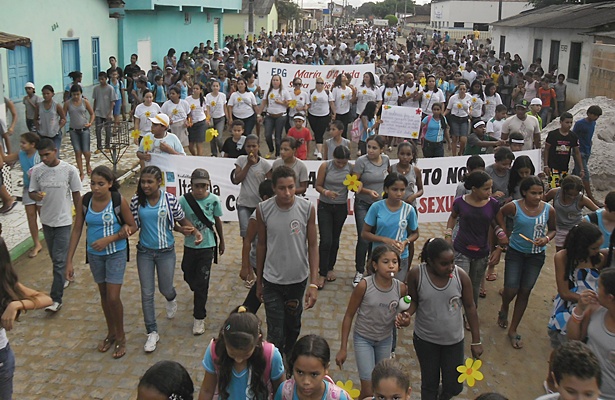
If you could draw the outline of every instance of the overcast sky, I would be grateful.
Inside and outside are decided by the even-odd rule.
[[[329,1],[320,0],[303,0],[303,7],[307,8],[311,8],[320,7],[325,8]],[[362,4],[371,0],[348,0],[353,6],[358,7]],[[425,4],[430,2],[430,0],[417,0],[417,4]],[[297,0],[300,7],[302,4],[302,0]],[[337,3],[342,3],[342,0],[333,0]],[[374,0],[373,0],[375,2],[379,2]]]

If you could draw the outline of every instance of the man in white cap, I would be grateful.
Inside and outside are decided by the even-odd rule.
[[[35,85],[31,82],[27,82],[25,85],[26,95],[23,99],[23,103],[25,106],[26,124],[29,131],[35,131],[34,116],[35,118],[35,108],[38,107],[38,103],[43,100],[35,94]]]
[[[502,146],[506,144],[506,142],[502,140],[498,140],[486,134],[486,125],[484,121],[480,120],[476,120],[473,124],[473,132],[468,137],[466,146],[464,151],[464,155],[471,155],[490,154],[494,152],[494,147],[498,146]]]
[[[170,120],[167,115],[162,113],[148,119],[152,122],[151,133],[144,136],[139,145],[137,156],[141,161],[151,161],[151,153],[165,153],[179,155],[186,155],[182,145],[178,137],[172,133],[168,131],[170,124]]]
[[[534,117],[538,120],[540,130],[542,130],[543,126],[543,121],[540,115],[540,112],[542,108],[542,102],[540,98],[534,98],[530,101],[529,110],[527,114]]]

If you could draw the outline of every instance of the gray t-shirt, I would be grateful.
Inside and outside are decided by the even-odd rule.
[[[36,164],[31,170],[31,175],[29,192],[46,192],[42,202],[42,206],[40,214],[41,224],[52,227],[62,227],[72,225],[73,220],[72,215],[72,208],[73,204],[72,197],[72,192],[79,192],[82,188],[78,169],[77,168],[61,160],[55,167],[49,167],[43,163]]]
[[[597,357],[599,361],[602,373],[601,398],[605,400],[615,400],[615,365],[614,361],[615,355],[615,337],[614,333],[607,330],[605,326],[605,320],[607,309],[602,307],[592,314],[587,330],[588,336],[588,345]]]
[[[25,109],[26,119],[34,119],[35,109],[38,105],[38,103],[42,101],[42,98],[41,98],[35,94],[31,97],[31,98],[27,96],[24,97],[23,102],[25,106]]]
[[[354,326],[355,332],[365,339],[376,341],[380,341],[386,339],[391,336],[392,331],[397,313],[397,307],[401,294],[401,282],[396,279],[392,280],[391,287],[387,289],[379,288],[374,280],[374,274],[364,278],[367,284],[366,291],[357,312],[357,318]]]
[[[361,175],[360,180],[363,184],[364,188],[376,191],[379,195],[379,198],[374,198],[368,194],[358,193],[355,198],[365,202],[371,204],[378,200],[382,199],[383,186],[384,180],[388,174],[388,169],[390,165],[389,156],[382,154],[382,163],[378,166],[368,159],[366,155],[359,157],[356,162],[353,169],[354,173]]]
[[[85,100],[81,99],[81,105],[74,105],[72,101],[68,100],[68,112],[70,119],[69,125],[71,129],[84,129],[85,124],[89,122],[88,114],[85,105]]]
[[[270,283],[288,285],[301,282],[308,278],[310,272],[308,259],[307,230],[308,223],[311,213],[316,211],[309,200],[295,196],[293,205],[288,209],[278,207],[275,196],[258,205],[267,233],[267,249],[263,273],[263,278]]]
[[[493,185],[492,190],[493,193],[500,191],[504,193],[504,196],[498,199],[500,205],[503,205],[505,201],[509,196],[508,186],[510,174],[510,170],[507,169],[505,175],[500,175],[496,172],[494,168],[494,163],[485,168],[485,172],[487,172],[491,177],[493,181]]]
[[[582,220],[582,207],[579,202],[582,200],[582,194],[577,195],[571,204],[566,205],[562,203],[562,189],[559,189],[555,195],[553,205],[556,212],[556,226],[557,230],[569,231]]]
[[[350,140],[342,137],[342,141],[339,145],[335,143],[335,142],[334,138],[330,138],[325,141],[327,148],[327,159],[329,160],[333,160],[334,158],[333,151],[339,146],[346,146],[349,150],[350,148]]]
[[[309,178],[307,168],[304,162],[297,158],[292,167],[297,177],[296,187],[303,182],[308,182]],[[272,170],[276,169],[277,167],[285,165],[284,160],[280,158],[273,162]]]
[[[250,167],[250,169],[241,184],[237,205],[252,208],[256,208],[258,204],[261,200],[259,194],[259,186],[266,178],[267,173],[271,170],[271,165],[266,160],[259,156],[258,162]],[[248,155],[241,155],[234,164],[243,169],[248,163]]]
[[[341,169],[336,167],[333,160],[328,160],[326,167],[326,174],[323,187],[327,190],[338,193],[337,197],[333,199],[320,194],[319,201],[330,204],[343,204],[347,202],[348,194],[348,189],[343,183],[346,178],[346,175],[352,174],[352,167],[350,163],[346,163],[345,167]]]
[[[111,85],[107,84],[104,86],[99,85],[94,87],[93,91],[92,98],[95,104],[95,116],[103,118],[107,118],[112,110],[111,102],[117,100],[117,97],[115,91]]]

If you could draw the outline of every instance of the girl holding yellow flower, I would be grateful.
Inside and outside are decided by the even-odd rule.
[[[472,97],[472,103],[471,107],[470,114],[471,119],[480,118],[483,116],[485,109],[485,94],[484,94],[481,82],[478,79],[472,82],[469,93]]]
[[[168,90],[169,100],[166,101],[161,108],[161,112],[169,116],[171,123],[170,128],[171,132],[179,138],[181,143],[184,148],[188,147],[189,143],[187,127],[188,121],[188,116],[191,112],[190,105],[184,100],[180,98],[181,94],[181,88],[174,86]]]
[[[143,96],[143,102],[136,107],[133,120],[134,124],[134,129],[139,131],[139,138],[135,138],[135,144],[139,144],[145,134],[151,133],[151,122],[149,118],[152,118],[162,112],[160,106],[154,102],[154,98],[152,92],[145,90]]]
[[[294,116],[298,113],[304,114],[307,110],[308,98],[308,94],[302,90],[302,80],[299,78],[295,78],[293,81],[293,89],[290,93],[290,100],[288,106],[288,118],[286,124],[286,133],[290,130],[293,120]]]
[[[437,103],[442,104],[445,102],[445,95],[443,91],[437,87],[436,83],[436,79],[434,75],[429,75],[426,79],[426,84],[421,93],[421,108],[424,114],[429,115],[429,116],[433,115],[432,106]]]
[[[457,93],[450,97],[447,107],[444,114],[450,127],[450,131],[452,142],[450,149],[453,156],[458,155],[463,155],[465,150],[469,126],[469,115],[472,102],[472,97],[467,94],[467,86],[464,81],[460,81],[457,89]],[[459,153],[457,150],[457,145],[458,141],[460,145]]]
[[[237,79],[237,90],[231,94],[228,103],[228,111],[227,115],[229,120],[227,125],[231,126],[234,119],[243,120],[245,128],[244,135],[250,135],[257,121],[257,113],[259,112],[256,99],[253,93],[247,90],[247,83],[243,78]]]
[[[219,148],[221,151],[220,140],[226,123],[228,111],[226,105],[226,95],[220,91],[220,85],[217,81],[212,83],[211,87],[212,91],[205,96],[205,100],[207,120],[212,127],[219,133],[219,136],[211,141],[211,152],[213,156],[217,157]]]

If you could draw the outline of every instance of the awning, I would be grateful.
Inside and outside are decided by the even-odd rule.
[[[5,48],[13,50],[17,46],[30,46],[31,42],[29,38],[3,32],[0,32],[0,48]]]

